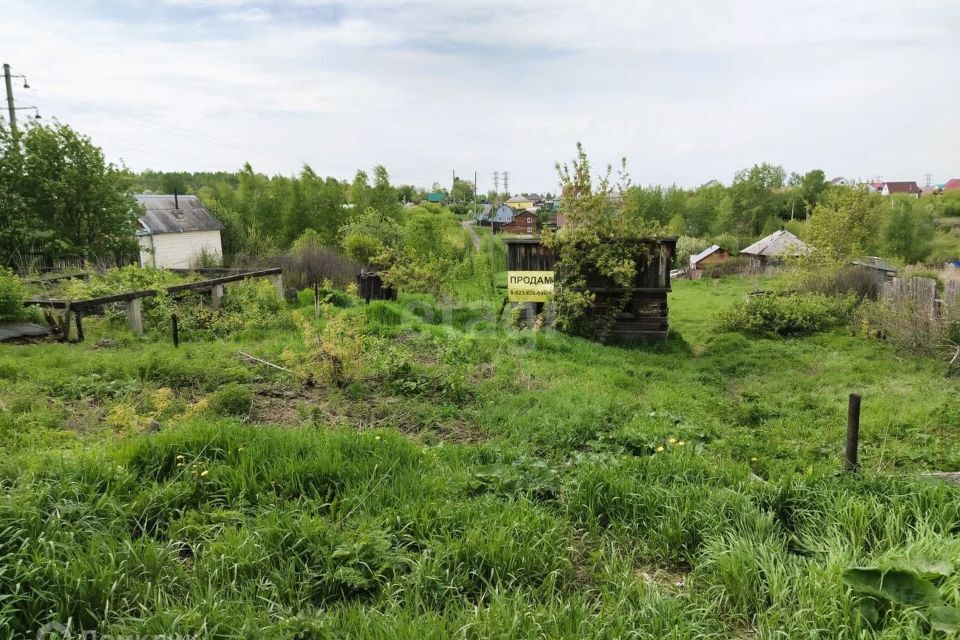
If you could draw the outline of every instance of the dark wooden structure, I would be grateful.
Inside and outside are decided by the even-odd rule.
[[[618,287],[611,281],[597,274],[587,274],[587,289],[595,295],[596,303],[588,314],[588,319],[597,319],[597,336],[618,340],[635,340],[647,338],[665,339],[669,334],[667,294],[671,291],[670,273],[678,239],[671,237],[645,239],[637,251],[637,275],[631,287]],[[557,263],[556,256],[537,239],[527,238],[507,238],[507,268],[511,271],[537,271],[562,270],[562,265]],[[611,327],[601,326],[601,319],[606,318],[613,309],[619,309],[623,305],[622,309],[617,314]]]
[[[505,223],[498,225],[498,231],[505,234],[531,235],[540,233],[540,222],[538,216],[533,212],[521,210],[517,210],[513,218],[510,222]]]
[[[382,278],[379,273],[371,271],[362,270],[357,277],[358,295],[368,303],[372,300],[397,300],[398,292],[395,288],[384,285]]]

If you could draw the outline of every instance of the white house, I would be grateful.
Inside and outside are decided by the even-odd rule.
[[[187,269],[195,266],[200,255],[222,257],[221,231],[224,227],[202,204],[197,196],[174,195],[137,195],[136,200],[144,207],[144,215],[138,219],[141,228],[137,233],[140,249],[140,265],[160,268]]]

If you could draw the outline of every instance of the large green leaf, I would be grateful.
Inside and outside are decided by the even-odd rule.
[[[953,562],[949,559],[920,554],[911,554],[906,556],[890,560],[884,564],[884,568],[912,572],[923,578],[949,577],[955,570]]]
[[[936,587],[926,580],[906,571],[892,570],[885,571],[881,569],[856,567],[846,570],[843,575],[843,581],[854,590],[884,598],[892,602],[909,605],[920,606],[940,603],[940,597]]]
[[[949,606],[938,606],[931,609],[930,614],[930,622],[933,629],[950,634],[960,632],[960,609]]]

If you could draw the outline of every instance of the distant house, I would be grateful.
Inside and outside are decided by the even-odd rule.
[[[141,228],[137,232],[140,249],[140,265],[146,267],[187,269],[194,266],[201,255],[222,257],[221,231],[225,227],[202,204],[197,196],[174,195],[137,195],[136,200],[144,209],[144,215],[137,220]]]
[[[729,258],[729,254],[718,245],[714,244],[698,254],[690,256],[690,269],[700,270],[709,265],[722,263]]]
[[[956,190],[960,190],[960,178],[955,178],[949,180],[943,185],[942,190],[944,192]]]
[[[476,222],[480,225],[489,224],[490,219],[493,213],[493,209],[492,205],[488,204],[484,204],[481,209],[477,211]]]
[[[835,177],[830,180],[830,184],[836,186],[849,186],[853,183],[846,178],[842,177]]]
[[[443,203],[445,199],[445,193],[442,191],[437,191],[435,192],[431,192],[426,194],[426,201],[432,203]]]
[[[715,179],[711,179],[699,187],[702,188],[709,188],[722,186],[722,184],[719,180]]]
[[[741,250],[739,254],[751,256],[763,266],[776,263],[786,258],[797,257],[809,254],[813,249],[790,232],[782,229],[752,244],[746,248]]]
[[[526,210],[534,206],[534,202],[521,195],[517,195],[512,197],[506,201],[506,204],[510,206],[514,209],[522,210]]]
[[[539,217],[532,212],[521,210],[516,212],[511,221],[503,224],[499,225],[499,231],[503,233],[507,233],[523,235],[531,235],[539,233],[540,227]]]
[[[882,195],[887,196],[897,194],[903,194],[915,197],[919,197],[922,191],[918,184],[914,181],[906,181],[902,182],[885,182],[880,192]]]

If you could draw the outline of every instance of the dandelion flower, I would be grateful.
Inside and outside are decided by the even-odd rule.
[[[658,452],[663,452],[665,449],[666,448],[662,445],[661,445],[656,448],[657,453]]]
[[[199,473],[200,477],[204,477],[208,475],[208,470],[203,470],[200,474]]]
[[[669,444],[673,444],[677,442],[676,438],[672,437],[671,436],[668,440]]]
[[[751,457],[751,462],[755,462],[759,459],[756,457]]]
[[[681,447],[685,445],[685,441],[681,440],[677,442],[677,446],[681,446]]]
[[[379,436],[375,436],[375,440],[377,441],[381,440],[381,437]]]
[[[181,454],[176,456],[176,460],[182,460],[184,459],[184,455]]]

